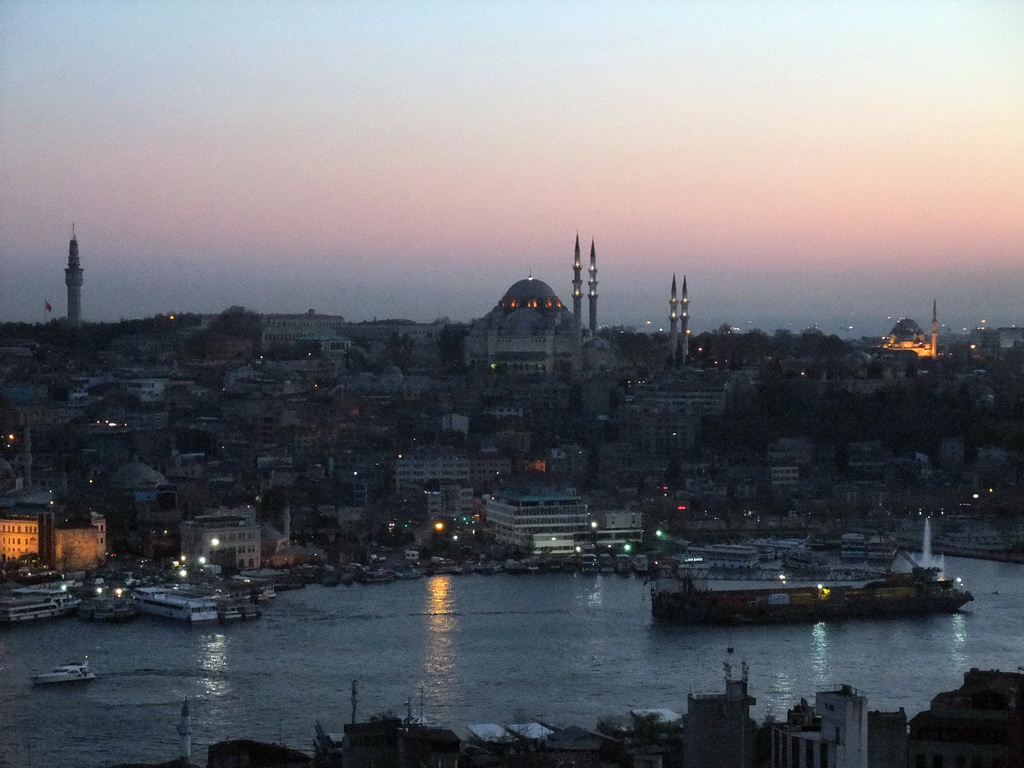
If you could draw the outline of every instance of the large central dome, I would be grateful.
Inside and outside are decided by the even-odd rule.
[[[517,281],[509,288],[499,302],[499,306],[506,310],[526,307],[531,308],[544,308],[561,307],[562,303],[551,287],[543,281],[531,277]]]

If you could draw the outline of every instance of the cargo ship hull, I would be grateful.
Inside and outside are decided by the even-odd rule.
[[[810,622],[829,620],[890,618],[957,612],[974,597],[951,581],[934,578],[934,574],[919,570],[911,574],[900,574],[861,586],[807,587],[786,587],[716,591],[697,587],[691,580],[684,578],[668,584],[657,582],[652,592],[652,614],[656,621],[671,624],[725,624],[729,625]]]

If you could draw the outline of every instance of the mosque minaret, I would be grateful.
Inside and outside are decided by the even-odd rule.
[[[669,304],[670,302],[670,345],[670,358],[672,365],[676,364],[679,345],[678,332],[678,322],[679,320],[676,276],[673,274]]]
[[[684,275],[680,300],[680,346],[681,350],[680,357],[681,362],[685,363],[688,361],[689,343],[689,304],[686,274]]]
[[[573,314],[578,327],[582,329],[582,289],[580,248],[579,237],[577,232],[575,244],[575,252],[573,269],[574,277],[572,282],[573,290],[572,294],[573,298]]]
[[[67,288],[67,319],[69,327],[73,330],[81,329],[81,289],[83,282],[83,270],[80,265],[78,245],[73,226],[69,249],[68,265],[65,271],[65,281]]]
[[[597,332],[597,301],[598,295],[597,290],[598,282],[597,277],[596,254],[594,242],[592,239],[590,258],[588,289],[589,321],[589,329],[591,338],[596,338]]]

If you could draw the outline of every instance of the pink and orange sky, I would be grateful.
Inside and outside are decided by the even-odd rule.
[[[601,323],[665,325],[672,273],[688,274],[694,330],[730,323],[743,328],[819,327],[854,335],[883,333],[898,315],[929,321],[933,296],[950,327],[1024,324],[1024,4],[1017,2],[776,2],[772,0],[643,3],[524,2],[304,2],[7,0],[0,4],[0,320],[44,321],[44,300],[66,312],[63,275],[72,220],[76,224],[84,270],[83,319],[113,320],[173,311],[216,312],[236,303],[261,312],[301,312],[311,308],[356,320],[383,317],[474,319],[486,312],[512,282],[532,272],[569,299],[573,239],[597,239]]]

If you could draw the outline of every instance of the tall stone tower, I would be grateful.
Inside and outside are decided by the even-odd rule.
[[[933,299],[933,312],[931,334],[931,344],[930,355],[933,359],[937,358],[937,345],[938,331],[937,308],[937,300]]]
[[[678,319],[679,321],[676,276],[673,274],[669,304],[670,302],[670,338],[669,342],[670,350],[670,360],[673,367],[676,363],[679,344],[678,335]]]
[[[597,332],[597,300],[598,296],[597,289],[598,283],[597,278],[596,255],[594,241],[592,240],[590,255],[589,278],[588,285],[589,323],[590,337],[595,339]]]
[[[83,270],[80,265],[78,245],[73,226],[72,236],[69,246],[68,266],[65,270],[65,281],[67,288],[67,318],[69,327],[73,330],[81,329],[81,287],[83,283]]]
[[[689,330],[688,326],[689,314],[688,306],[689,302],[686,276],[684,275],[682,287],[682,292],[680,300],[680,329],[681,333],[680,344],[681,351],[680,358],[683,363],[687,362],[688,358],[689,344]]]
[[[573,314],[577,324],[578,328],[582,329],[582,289],[580,248],[579,237],[577,232],[575,244],[575,251],[573,268],[574,276],[572,283],[573,289]]]

